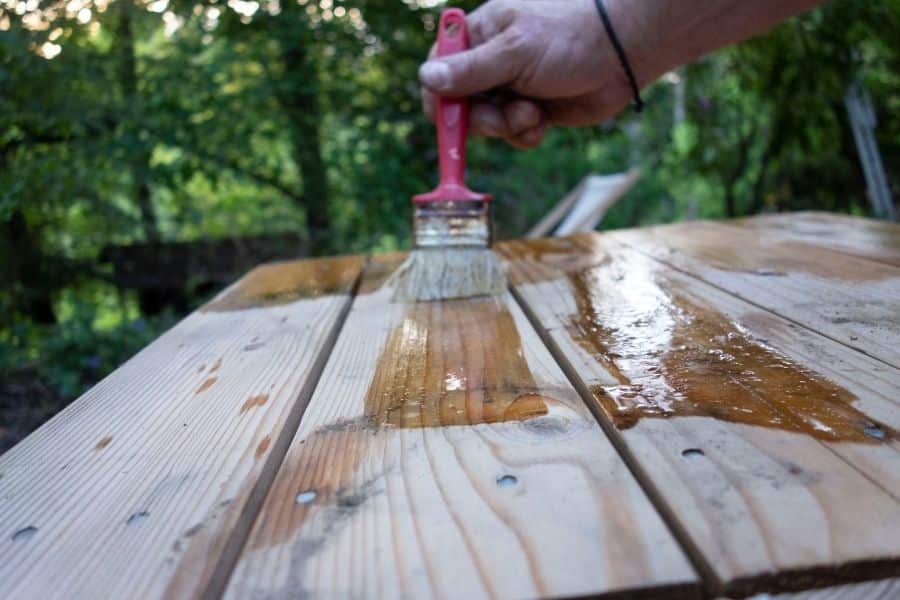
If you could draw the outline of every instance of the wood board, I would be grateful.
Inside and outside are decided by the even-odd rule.
[[[900,596],[900,579],[884,579],[882,580],[837,586],[783,594],[754,596],[753,600],[894,600]]]
[[[364,261],[361,256],[270,264],[254,270],[207,305],[175,326],[10,451],[0,458],[0,598],[190,597],[220,588],[235,557],[230,555],[249,525],[287,446],[346,309]]]
[[[687,548],[692,552],[714,591],[738,594],[897,572],[900,549],[897,491],[900,458],[895,440],[881,439],[899,424],[895,392],[900,386],[900,372],[692,278],[684,276],[606,236],[583,235],[565,239],[504,243],[501,251],[512,261],[512,287],[556,356],[606,427]]]
[[[389,286],[378,288],[384,269],[370,281],[365,281],[228,587],[227,598],[258,597],[550,597],[654,592],[666,598],[697,593],[699,580],[663,522],[510,296],[416,305],[391,304]]]
[[[900,224],[831,213],[808,211],[810,212],[781,213],[729,220],[720,223],[727,226],[736,226],[756,231],[764,235],[805,242],[826,247],[859,257],[877,261],[900,267]]]
[[[391,304],[383,284],[403,255],[372,260],[353,300],[363,258],[353,257],[262,266],[180,324],[0,460],[0,581],[2,596],[208,597],[259,595],[513,596],[574,595],[673,597],[700,593],[699,568],[709,594],[808,589],[797,597],[892,596],[895,579],[822,589],[823,585],[897,575],[899,379],[892,353],[897,347],[897,270],[864,231],[885,226],[849,218],[815,217],[816,226],[703,223],[534,242],[512,268],[515,297],[409,308]]]
[[[762,238],[751,231],[702,222],[611,232],[608,237],[649,255],[675,268],[695,276],[725,291],[895,367],[900,366],[900,268],[860,258],[806,243]]]

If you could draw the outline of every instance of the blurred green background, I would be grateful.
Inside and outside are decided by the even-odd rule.
[[[409,196],[432,187],[436,171],[434,134],[420,109],[416,71],[433,39],[438,0],[68,0],[0,0],[0,451],[7,448],[256,261],[277,257],[398,249],[409,245]],[[521,153],[494,141],[477,140],[471,149],[471,186],[494,193],[500,237],[520,236],[588,173],[612,173],[640,166],[642,179],[606,216],[602,229],[804,208],[867,214],[866,190],[843,100],[848,84],[859,79],[869,89],[879,120],[877,134],[889,179],[896,185],[900,171],[900,1],[836,0],[761,37],[706,58],[669,75],[645,91],[647,111],[588,129],[552,131],[540,149]]]

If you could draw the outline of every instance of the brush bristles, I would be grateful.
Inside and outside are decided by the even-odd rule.
[[[393,302],[413,302],[443,300],[501,294],[506,290],[507,284],[502,265],[494,252],[487,248],[436,248],[414,250],[410,256],[392,276],[390,283],[394,286]]]

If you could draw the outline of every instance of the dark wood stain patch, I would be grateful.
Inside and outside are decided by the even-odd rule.
[[[215,384],[218,378],[216,377],[210,377],[203,381],[200,385],[195,392],[195,394],[200,394],[207,390]]]
[[[262,406],[266,403],[269,397],[268,394],[259,394],[248,398],[241,407],[239,413],[244,414],[255,407]]]
[[[261,440],[256,449],[255,454],[255,458],[258,459],[262,457],[265,453],[269,447],[271,442],[271,435],[267,435]]]

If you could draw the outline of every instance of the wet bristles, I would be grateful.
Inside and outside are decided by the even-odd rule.
[[[506,290],[507,284],[502,265],[494,252],[486,248],[436,248],[415,250],[397,271],[392,275],[390,283],[394,288],[392,302],[413,302],[443,300],[502,294]]]

